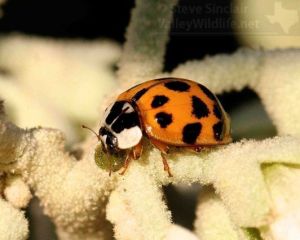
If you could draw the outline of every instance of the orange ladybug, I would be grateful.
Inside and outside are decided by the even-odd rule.
[[[204,86],[191,80],[176,78],[162,78],[144,82],[131,88],[119,95],[115,102],[110,105],[106,110],[99,131],[98,138],[101,142],[105,153],[113,155],[124,151],[125,162],[123,171],[120,174],[124,174],[129,164],[131,159],[137,159],[141,156],[143,147],[142,140],[143,136],[147,137],[154,147],[156,147],[161,153],[165,171],[172,176],[166,157],[170,146],[175,146],[187,148],[191,148],[198,151],[203,147],[230,143],[232,141],[230,133],[230,120],[216,96]]]

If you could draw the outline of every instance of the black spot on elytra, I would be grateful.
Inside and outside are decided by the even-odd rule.
[[[136,101],[135,102],[139,100],[148,90],[147,88],[144,88],[139,91],[132,97],[132,101]]]
[[[216,97],[215,96],[209,89],[204,86],[200,84],[197,85],[200,87],[200,88],[211,100],[216,101]]]
[[[119,133],[125,129],[127,129],[131,128],[135,126],[139,126],[139,121],[138,114],[135,112],[126,113],[124,112],[118,117],[112,125],[111,128],[115,133]]]
[[[169,114],[164,112],[160,112],[155,115],[155,117],[157,122],[160,126],[161,128],[165,128],[172,123],[173,119],[172,121],[172,114]]]
[[[194,115],[199,119],[203,117],[207,117],[209,114],[209,110],[204,102],[199,98],[195,96],[192,96],[192,105],[193,109],[192,114]]]
[[[151,105],[152,108],[157,108],[163,105],[169,101],[169,98],[163,95],[155,95],[153,99]]]
[[[189,90],[190,89],[190,85],[184,82],[180,81],[169,81],[171,82],[167,82],[164,84],[167,89],[168,87],[168,89],[180,92],[185,92]]]
[[[184,129],[183,127],[182,137],[182,141],[188,144],[193,144],[195,143],[197,138],[200,134],[202,127],[201,123],[197,122],[198,123],[193,123],[185,125]]]
[[[218,119],[222,119],[222,112],[220,108],[217,104],[214,104],[214,106],[213,110],[214,114]]]
[[[125,103],[125,101],[119,101],[115,102],[111,109],[109,114],[108,115],[105,120],[106,124],[110,125],[122,112],[122,109]]]
[[[214,136],[217,141],[221,141],[223,139],[223,135],[222,137],[224,122],[222,121],[217,122],[219,123],[214,124],[213,128],[214,134]]]

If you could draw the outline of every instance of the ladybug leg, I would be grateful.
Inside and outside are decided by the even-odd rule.
[[[170,168],[167,161],[166,156],[169,150],[169,149],[168,145],[165,144],[159,141],[152,139],[150,139],[150,141],[156,149],[157,148],[161,153],[161,155],[164,167],[164,170],[168,172],[169,177],[170,177],[174,176],[171,174]]]
[[[133,155],[133,159],[136,160],[141,156],[143,149],[142,141],[140,141],[137,145],[133,147],[132,153]]]
[[[109,173],[109,177],[111,177],[112,171],[112,164],[110,162]]]
[[[133,147],[133,149],[129,151],[126,157],[123,168],[124,168],[122,172],[120,172],[120,175],[124,175],[132,159],[136,160],[137,159],[141,156],[143,148],[142,142],[140,142],[140,143]]]
[[[168,176],[171,177],[173,176],[170,171],[170,168],[168,164],[167,160],[165,156],[167,155],[165,154],[162,152],[161,151],[161,156],[163,161],[164,169],[164,170],[168,172]]]
[[[122,172],[118,173],[121,175],[124,175],[129,165],[129,164],[133,157],[132,155],[132,151],[130,151],[127,155],[125,160]]]
[[[150,141],[154,147],[158,149],[161,152],[165,154],[168,154],[169,149],[168,145],[167,145],[164,143],[154,139],[150,139]]]

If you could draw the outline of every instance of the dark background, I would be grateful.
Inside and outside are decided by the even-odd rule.
[[[93,39],[101,37],[110,38],[115,40],[121,43],[124,42],[124,33],[130,18],[130,11],[134,5],[134,0],[110,1],[88,0],[28,0],[24,1],[16,0],[8,0],[7,4],[3,6],[5,14],[0,23],[0,32],[5,33],[15,31],[37,35],[64,38],[78,38]],[[179,63],[189,59],[200,58],[207,54],[215,54],[221,52],[232,52],[237,49],[238,45],[232,30],[230,27],[208,28],[203,29],[197,28],[190,31],[179,29],[175,25],[171,31],[171,38],[166,56],[166,69],[170,70]],[[178,5],[174,10],[174,19],[188,21],[199,17],[199,8],[203,9],[212,3],[219,8],[230,6],[231,0],[181,0]],[[226,11],[217,13],[224,21],[231,18],[230,12]],[[206,15],[205,18],[214,19],[215,15],[202,12],[201,16]],[[192,6],[194,12],[190,10]]]
[[[125,42],[124,34],[130,18],[130,13],[134,4],[134,0],[105,1],[95,0],[9,0],[3,7],[4,15],[0,22],[0,34],[4,34],[12,32],[19,32],[32,35],[56,38],[81,39],[86,39],[109,38],[121,43]],[[207,55],[213,55],[219,53],[233,53],[239,46],[236,36],[231,28],[226,26],[215,28],[199,28],[188,30],[183,30],[174,25],[171,30],[171,37],[167,47],[165,70],[170,70],[177,66],[178,64],[191,59],[200,59]],[[167,188],[167,198],[171,209],[177,211],[177,215],[173,216],[175,221],[192,229],[192,225],[195,203],[195,199],[188,199],[190,196],[179,194],[175,188]],[[217,1],[209,0],[181,0],[175,9],[173,19],[188,21],[198,17],[197,13],[185,12],[184,7],[202,8],[212,3],[225,8],[230,6],[231,0],[221,0]],[[226,110],[230,112],[238,105],[251,99],[257,98],[256,94],[248,89],[246,89],[238,93],[234,92],[223,94],[220,99]],[[231,19],[230,10],[211,15],[207,14],[203,16],[207,19],[221,18],[224,22]],[[31,239],[41,239],[35,233],[31,231]],[[38,215],[41,213],[27,212],[28,216]],[[186,214],[192,216],[191,218],[186,218]],[[44,233],[48,231],[39,229]],[[53,238],[50,233],[49,239]],[[183,201],[188,204],[182,204]]]
[[[3,7],[4,15],[0,22],[0,33],[19,32],[41,36],[57,38],[93,39],[100,38],[106,38],[113,39],[121,43],[125,42],[124,33],[129,22],[131,9],[134,5],[134,0],[110,1],[88,0],[28,0],[24,1],[16,0],[9,0]],[[213,55],[219,53],[230,53],[235,51],[239,46],[234,33],[230,27],[223,26],[218,28],[198,28],[187,31],[174,26],[171,28],[171,37],[167,48],[165,64],[165,70],[171,70],[180,63],[192,59],[198,59],[202,58],[206,55]],[[191,7],[194,9],[205,9],[210,3],[222,9],[227,9],[232,4],[230,0],[181,0],[174,10],[173,19],[187,21],[199,18],[199,12],[186,10]],[[255,94],[249,90],[245,90],[241,93],[231,93],[221,97],[225,108],[229,110],[236,105],[236,99],[239,98],[238,102],[255,97]],[[223,11],[212,14],[202,12],[201,17],[212,20],[215,18],[221,18],[224,23],[231,18],[230,11]]]

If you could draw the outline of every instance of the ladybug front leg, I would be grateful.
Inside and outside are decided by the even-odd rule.
[[[120,175],[124,175],[132,159],[137,160],[141,155],[143,150],[143,146],[141,141],[140,143],[133,147],[132,150],[130,150],[126,156],[123,168],[123,170],[120,174]]]
[[[152,143],[154,147],[158,149],[161,153],[161,155],[164,167],[164,170],[168,172],[169,177],[170,177],[174,176],[171,174],[170,168],[167,161],[166,156],[168,154],[169,148],[167,144],[161,142],[154,139],[151,139],[150,137],[150,142]]]
[[[137,160],[141,156],[143,149],[142,141],[140,141],[137,145],[133,147],[132,152],[134,161],[135,160]]]
[[[133,157],[132,155],[132,151],[129,151],[126,156],[124,163],[123,170],[124,171],[120,172],[120,175],[124,175],[129,165],[129,164]]]

